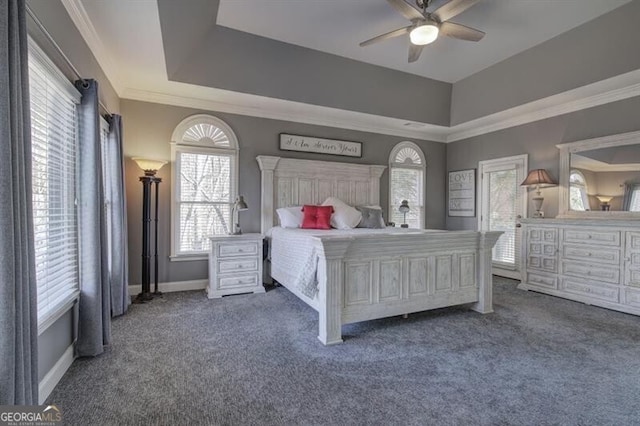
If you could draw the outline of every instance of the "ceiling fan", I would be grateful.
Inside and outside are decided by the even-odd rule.
[[[414,8],[403,0],[387,0],[387,2],[407,19],[411,21],[411,25],[380,35],[360,43],[361,47],[367,46],[385,40],[403,35],[409,34],[410,41],[408,62],[415,62],[419,57],[424,46],[433,42],[441,35],[469,41],[480,41],[486,33],[448,20],[453,18],[478,2],[480,0],[452,0],[430,13],[426,11],[432,0],[416,0],[416,4],[421,10]]]

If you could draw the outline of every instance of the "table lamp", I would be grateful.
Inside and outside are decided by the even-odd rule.
[[[542,206],[544,199],[541,195],[541,191],[540,188],[554,186],[558,184],[553,180],[545,169],[536,169],[531,171],[530,171],[526,179],[521,184],[520,186],[535,187],[537,196],[532,198],[536,212],[533,217],[542,218],[544,217],[544,213],[542,210]]]

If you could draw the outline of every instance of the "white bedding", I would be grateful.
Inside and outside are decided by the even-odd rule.
[[[313,300],[317,297],[318,290],[316,277],[318,259],[314,237],[321,236],[365,236],[407,233],[411,234],[433,232],[433,231],[390,227],[382,229],[357,228],[348,230],[336,230],[295,229],[275,227],[266,232],[270,240],[271,277],[279,281],[295,288],[303,294]]]

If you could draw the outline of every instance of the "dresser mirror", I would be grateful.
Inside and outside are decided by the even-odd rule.
[[[640,218],[640,131],[559,145],[560,153],[560,217],[636,217]]]

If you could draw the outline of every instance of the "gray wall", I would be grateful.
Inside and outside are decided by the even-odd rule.
[[[637,21],[640,14],[640,0],[635,0],[627,4],[565,33],[492,66],[454,84],[452,94],[451,124],[454,125],[529,102],[638,69],[640,65],[640,26]]]
[[[529,154],[529,169],[545,168],[555,179],[559,179],[559,152],[555,145],[591,138],[633,131],[640,130],[640,122],[637,111],[640,110],[640,96],[621,101],[516,127],[447,144],[447,171],[476,168],[479,161],[524,154]],[[558,188],[544,188],[542,194],[545,199],[543,209],[547,217],[555,217],[558,211]],[[477,229],[477,217],[471,218],[447,217],[447,230]],[[529,206],[529,216],[534,212],[530,201]]]
[[[50,34],[83,78],[93,78],[99,82],[99,96],[101,101],[111,113],[117,113],[119,109],[119,97],[109,81],[89,48],[66,11],[60,0],[27,0],[28,5]],[[29,34],[51,59],[73,83],[77,78],[67,63],[31,19],[28,19],[28,26]]]
[[[119,112],[120,100],[101,68],[59,0],[28,0],[27,3],[34,13],[84,78],[95,78],[99,83],[100,99],[111,112]],[[73,342],[73,320],[72,310],[69,310],[43,333],[38,337],[38,371],[40,381],[60,358],[64,352]],[[63,58],[32,20],[28,19],[28,33],[72,82],[77,78]]]
[[[141,171],[130,158],[136,156],[170,160],[170,138],[177,124],[185,118],[196,113],[209,113],[224,120],[235,132],[240,144],[240,155],[239,192],[244,195],[251,209],[241,214],[242,229],[246,231],[260,231],[260,175],[256,155],[272,155],[308,159],[369,164],[388,164],[388,157],[393,146],[405,138],[259,118],[127,100],[121,100],[121,108],[124,119],[124,129],[129,236],[130,284],[140,283],[141,267],[141,213],[142,187],[138,180]],[[158,174],[163,180],[161,187],[160,226],[162,230],[159,242],[159,282],[205,279],[208,275],[206,261],[173,262],[168,259],[170,252],[170,191],[171,169],[169,164],[163,167]],[[444,202],[446,145],[434,142],[413,140],[423,149],[427,160],[427,186],[426,227],[444,229],[445,221],[443,208]],[[278,133],[289,133],[363,142],[363,157],[359,159],[345,157],[278,151]],[[388,173],[384,172],[381,184],[381,203],[385,210],[388,203]]]
[[[180,2],[172,0],[159,0],[158,4],[169,76],[171,80],[336,108],[448,126],[450,121],[451,84],[381,67],[219,26],[212,26],[201,41],[203,27],[210,19],[210,15],[202,15],[203,11],[210,10],[217,1],[211,1],[208,6],[200,0],[196,1],[194,8],[187,11]],[[190,48],[192,53],[190,57],[186,57],[185,52]]]

